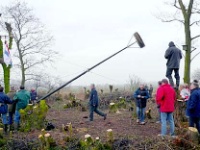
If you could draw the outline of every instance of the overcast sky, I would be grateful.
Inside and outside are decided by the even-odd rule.
[[[172,9],[164,4],[162,0],[100,0],[27,0],[27,2],[34,10],[35,15],[44,23],[54,36],[55,40],[55,45],[52,47],[61,54],[59,60],[55,61],[54,68],[46,70],[53,74],[61,77],[63,81],[67,81],[79,73],[97,63],[108,56],[125,47],[135,31],[139,32],[145,43],[146,47],[142,49],[128,49],[113,58],[79,79],[74,82],[73,85],[87,85],[91,83],[104,84],[122,84],[127,83],[130,75],[136,75],[147,82],[157,81],[165,77],[166,65],[166,61],[163,56],[168,46],[169,41],[173,41],[180,49],[184,43],[184,39],[183,26],[178,23],[163,23],[155,17],[155,15],[160,16],[161,12],[173,12],[174,9]],[[200,62],[200,55],[192,63],[192,70],[198,69]],[[183,77],[183,72],[184,62],[182,59],[180,73],[182,79]],[[7,5],[12,1],[8,0],[4,0],[0,2],[3,6]],[[200,30],[196,29],[193,34],[198,34]]]

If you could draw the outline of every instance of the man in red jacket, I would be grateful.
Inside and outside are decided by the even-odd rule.
[[[169,84],[167,79],[164,79],[163,78],[161,87],[158,89],[156,97],[157,104],[161,105],[160,106],[161,118],[161,135],[159,136],[165,136],[167,132],[167,121],[169,121],[170,125],[170,135],[173,136],[174,136],[174,130],[175,126],[174,125],[173,112],[175,108],[174,107],[176,96],[176,94],[174,90]]]

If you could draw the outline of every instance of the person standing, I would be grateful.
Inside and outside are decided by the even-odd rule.
[[[149,94],[144,85],[142,83],[139,88],[136,90],[134,94],[134,98],[136,99],[136,103],[137,109],[136,107],[137,117],[137,123],[141,123],[139,124],[144,125],[145,123],[145,110],[148,97],[149,99]]]
[[[9,114],[8,119],[9,130],[11,131],[11,128],[13,127],[11,127],[13,123],[13,117],[15,113],[16,103],[13,103],[8,105],[8,110]],[[11,87],[11,90],[7,93],[9,94],[7,94],[10,99],[13,100],[14,96],[16,92],[14,87]]]
[[[200,91],[199,86],[197,82],[193,82],[193,84],[192,82],[190,87],[191,91],[191,94],[188,101],[187,102],[187,107],[186,112],[188,117],[189,115],[189,125],[190,127],[194,127],[195,124],[196,126],[196,127],[199,133],[200,133]]]
[[[150,98],[152,98],[153,88],[152,84],[150,84],[149,90],[149,94]]]
[[[181,87],[180,92],[181,99],[184,99],[182,100],[187,101],[189,98],[190,94],[190,90],[188,84],[184,83],[186,84],[182,85],[182,89]]]
[[[157,119],[156,123],[161,123],[161,115],[160,108],[160,104],[157,103],[158,115],[158,121]],[[158,81],[158,87],[156,93],[157,96],[157,93],[162,84],[162,82],[160,81]],[[155,95],[155,97],[156,97],[156,96]]]
[[[34,104],[37,99],[37,93],[33,87],[30,92],[31,100],[32,104]]]
[[[169,48],[166,50],[164,58],[165,57],[167,60],[166,66],[167,66],[166,76],[169,80],[171,86],[176,88],[177,89],[179,88],[180,80],[179,72],[180,64],[180,60],[182,59],[182,55],[181,50],[176,47],[174,43],[174,42],[171,41],[169,44]],[[173,70],[175,74],[174,78],[175,76],[176,81],[176,85],[175,86],[173,81],[172,74]]]
[[[16,109],[14,119],[14,126],[15,130],[18,130],[19,125],[20,121],[20,114],[19,110],[21,109],[25,109],[29,103],[31,97],[30,96],[30,92],[26,91],[24,86],[20,86],[20,90],[16,93],[13,99],[15,102],[16,100]]]
[[[12,104],[12,100],[10,100],[10,98],[3,92],[4,90],[4,88],[0,86],[0,114],[2,118],[2,122],[4,126],[4,132],[7,133],[8,125],[8,120],[7,116],[8,110],[8,105],[6,104]]]
[[[107,116],[108,115],[98,110],[99,101],[98,97],[98,93],[97,92],[94,84],[92,84],[91,87],[90,97],[89,101],[90,109],[90,121],[93,121],[93,112],[94,112],[103,117],[104,117],[104,121],[105,120]]]
[[[164,137],[167,133],[167,121],[169,121],[170,127],[170,134],[172,137],[176,135],[175,134],[174,132],[175,128],[173,116],[173,112],[175,108],[175,106],[174,108],[176,98],[176,94],[174,90],[169,84],[167,79],[163,79],[162,81],[162,85],[158,89],[156,97],[157,104],[161,105],[160,106],[161,118],[161,134],[158,135]]]

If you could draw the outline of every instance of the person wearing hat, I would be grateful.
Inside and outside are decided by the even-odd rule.
[[[26,88],[24,86],[20,86],[20,90],[16,93],[13,99],[15,102],[16,100],[16,107],[14,119],[14,125],[15,131],[18,130],[19,125],[20,121],[20,109],[25,109],[29,103],[31,97],[30,96],[30,92],[24,89]]]
[[[189,115],[189,127],[194,127],[194,125],[195,125],[199,133],[200,133],[200,91],[198,82],[195,82],[193,81],[190,86],[191,94],[188,101],[187,102],[187,107],[186,112],[188,117]]]
[[[174,43],[174,42],[171,41],[169,44],[169,48],[166,51],[164,56],[167,60],[166,66],[167,66],[166,76],[169,80],[169,82],[171,86],[176,88],[177,89],[178,89],[180,82],[179,70],[180,66],[180,60],[182,59],[182,55],[181,50],[176,47]],[[174,85],[174,82],[172,76],[172,74],[173,70],[175,74],[174,76],[176,80],[176,85]]]
[[[170,134],[172,137],[175,136],[175,132],[174,134],[175,128],[173,116],[173,111],[175,110],[175,106],[176,94],[174,90],[169,84],[167,79],[164,79],[160,82],[162,82],[161,86],[158,88],[156,96],[156,100],[158,105],[160,105],[161,119],[161,134],[158,135],[161,136],[166,136],[167,132],[167,121],[169,122],[170,126]]]

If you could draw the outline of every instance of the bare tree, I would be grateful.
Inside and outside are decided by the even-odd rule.
[[[139,76],[133,75],[131,76],[129,76],[129,82],[130,92],[132,92],[136,90],[142,82],[141,78],[137,77]]]
[[[191,32],[192,26],[193,28],[196,24],[198,26],[200,22],[200,6],[199,8],[200,3],[199,0],[188,0],[187,2],[183,2],[183,0],[172,0],[169,2],[167,2],[165,3],[175,8],[174,11],[174,13],[172,14],[167,13],[168,15],[159,16],[158,18],[162,20],[164,22],[178,22],[184,25],[185,39],[185,47],[186,45],[185,53],[185,57],[184,76],[184,81],[185,83],[189,83],[190,81],[190,70],[191,62],[196,56],[200,54],[200,52],[196,52],[196,54],[193,54],[197,49],[193,47],[193,44],[196,39],[200,37],[200,33],[194,33],[196,34],[192,36]],[[192,58],[192,54],[194,55]]]
[[[37,76],[36,75],[32,82],[31,83],[34,87],[35,88],[37,89],[38,87],[42,87],[47,89],[47,93],[51,92],[51,91],[60,86],[62,82],[60,78],[59,77],[55,77],[45,73],[43,73],[41,74]]]
[[[3,8],[3,13],[5,17],[6,15],[7,20],[13,27],[13,33],[14,41],[15,41],[18,53],[14,55],[19,59],[20,63],[16,65],[21,69],[21,85],[24,85],[27,80],[30,80],[34,78],[35,74],[33,70],[37,67],[48,62],[52,61],[56,53],[55,51],[51,50],[52,42],[53,42],[53,38],[46,30],[44,25],[40,22],[38,18],[33,15],[33,10],[28,7],[27,3],[23,2],[19,2],[12,4],[9,6]]]

